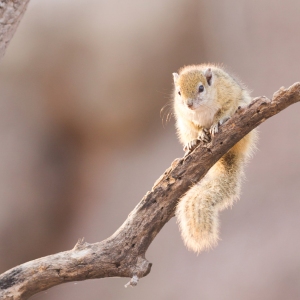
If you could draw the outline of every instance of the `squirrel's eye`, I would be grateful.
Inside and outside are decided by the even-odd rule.
[[[204,91],[204,87],[205,86],[201,85],[199,87],[199,93],[203,92]]]
[[[178,90],[178,95],[181,96],[181,92],[179,91]]]

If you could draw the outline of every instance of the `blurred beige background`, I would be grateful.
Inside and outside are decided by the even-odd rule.
[[[299,63],[300,43],[300,2],[295,0],[276,2],[270,0],[254,1],[247,0],[207,1],[185,0],[120,1],[88,0],[32,0],[1,64],[0,73],[0,206],[0,272],[32,259],[73,248],[78,238],[84,237],[89,242],[99,241],[109,236],[119,227],[133,208],[175,158],[184,155],[176,139],[173,119],[167,123],[161,120],[160,109],[169,102],[172,88],[172,73],[183,65],[206,62],[222,63],[241,78],[253,92],[253,96],[265,95],[269,97],[282,86],[287,87],[300,79]],[[260,125],[259,149],[249,165],[241,199],[233,208],[221,213],[221,241],[216,249],[198,256],[184,249],[174,218],[165,226],[148,250],[147,257],[153,264],[151,273],[133,289],[123,289],[128,279],[104,279],[62,285],[34,296],[34,300],[119,299],[154,299],[265,300],[300,299],[300,205],[299,192],[300,174],[299,103]]]

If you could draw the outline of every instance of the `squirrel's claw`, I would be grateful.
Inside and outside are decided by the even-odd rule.
[[[200,140],[200,141],[208,143],[210,140],[209,131],[207,129],[203,128],[202,131],[201,129],[198,135],[198,140]]]
[[[211,126],[209,131],[211,136],[214,137],[214,136],[218,131],[219,123],[216,123]]]
[[[211,137],[214,137],[215,134],[218,133],[219,126],[223,124],[228,120],[229,120],[229,117],[225,117],[221,119],[220,119],[218,123],[214,123],[210,128],[209,130]]]
[[[183,149],[185,152],[189,152],[193,150],[193,148],[194,150],[198,142],[198,140],[196,139],[194,140],[193,140],[189,142],[185,145]]]

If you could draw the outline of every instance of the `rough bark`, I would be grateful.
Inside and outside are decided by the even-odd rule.
[[[7,46],[12,38],[26,9],[29,2],[29,0],[1,0],[0,3],[0,60],[4,56]]]
[[[248,108],[239,110],[231,119],[221,126],[219,132],[210,143],[205,145],[201,144],[188,156],[175,160],[172,164],[156,182],[151,191],[147,193],[130,214],[121,227],[110,237],[102,242],[91,244],[79,241],[72,250],[55,254],[22,264],[0,275],[0,299],[26,299],[39,292],[66,282],[108,277],[132,277],[128,285],[136,285],[139,279],[147,275],[150,271],[152,265],[145,257],[146,250],[161,229],[174,215],[174,211],[177,201],[189,188],[191,184],[201,179],[215,162],[246,134],[270,117],[276,114],[292,104],[300,101],[300,83],[296,83],[287,89],[282,88],[274,94],[272,101],[264,97],[255,98]]]

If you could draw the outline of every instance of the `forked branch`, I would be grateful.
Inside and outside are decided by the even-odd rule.
[[[151,263],[146,260],[145,254],[150,244],[161,229],[174,215],[174,211],[177,201],[189,188],[195,182],[199,181],[222,155],[249,132],[267,119],[278,113],[293,103],[300,101],[300,83],[296,83],[287,89],[282,88],[274,94],[272,101],[264,97],[255,98],[248,108],[240,109],[233,117],[220,127],[219,132],[208,145],[200,144],[191,154],[184,158],[174,160],[172,164],[156,182],[151,191],[147,193],[130,214],[121,227],[110,237],[102,242],[91,244],[79,241],[72,250],[44,257],[18,266],[0,275],[0,298],[13,300],[26,299],[39,292],[48,289],[53,286],[67,282],[106,277],[131,277],[130,285],[136,285],[139,279],[147,275],[151,268]]]

